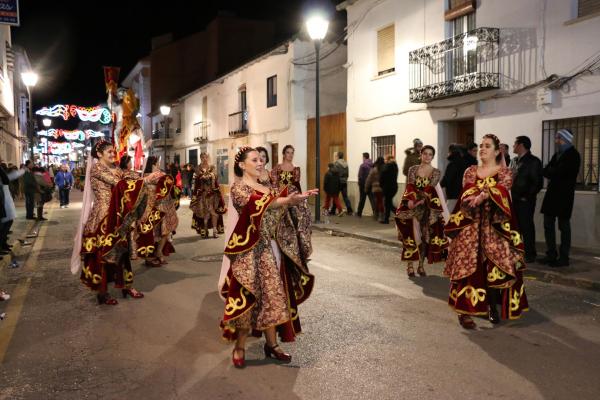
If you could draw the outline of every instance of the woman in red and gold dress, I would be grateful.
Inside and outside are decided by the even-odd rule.
[[[402,261],[407,261],[407,273],[410,278],[415,276],[413,262],[418,261],[417,273],[421,276],[427,276],[423,265],[426,257],[429,264],[446,260],[448,241],[444,233],[444,221],[448,219],[448,213],[445,209],[445,200],[439,183],[441,176],[440,171],[431,165],[436,150],[432,146],[426,145],[421,150],[420,157],[421,163],[410,168],[408,174],[408,179],[401,203],[397,210],[395,218],[398,235],[398,239],[403,243]]]
[[[261,146],[255,148],[258,152],[263,166],[260,177],[258,178],[258,182],[266,186],[271,186],[271,175],[269,170],[265,167],[270,161],[267,149]]]
[[[224,231],[222,215],[226,212],[224,201],[220,189],[217,170],[215,166],[209,164],[209,155],[205,153],[200,154],[201,162],[194,175],[194,182],[193,193],[190,204],[190,208],[193,212],[192,222],[192,226],[203,239],[208,237],[208,229],[212,228],[213,238],[218,238],[218,233],[223,233]]]
[[[451,281],[449,304],[458,314],[460,325],[467,329],[473,329],[476,325],[470,315],[484,315],[494,324],[501,322],[496,306],[500,303],[502,318],[516,319],[529,308],[523,282],[523,272],[525,268],[523,243],[517,225],[511,202],[510,193],[512,182],[512,172],[502,163],[502,156],[499,149],[500,141],[495,135],[488,134],[483,137],[479,152],[482,165],[469,167],[464,173],[462,194],[445,228],[447,235],[452,238],[445,270]]]
[[[146,193],[148,199],[146,209],[138,223],[137,253],[146,258],[146,265],[155,267],[168,263],[164,257],[176,251],[169,240],[170,235],[176,231],[178,223],[176,204],[175,182],[173,177],[162,172],[158,166],[158,158],[150,155],[144,170],[144,178]]]
[[[271,172],[271,184],[280,191],[282,191],[287,188],[288,194],[302,193],[300,181],[301,177],[300,167],[294,166],[293,161],[295,149],[292,145],[285,145],[282,151],[283,162],[277,165]],[[299,242],[302,249],[302,254],[308,254],[312,253],[311,235],[312,233],[312,216],[306,200],[298,204],[288,208],[289,213],[297,233]]]
[[[219,284],[220,294],[225,300],[225,307],[221,326],[224,338],[235,342],[232,357],[233,365],[240,368],[245,366],[245,341],[250,332],[260,337],[263,331],[267,339],[264,348],[265,355],[285,362],[291,361],[291,356],[283,351],[277,343],[276,332],[284,342],[294,340],[295,334],[301,331],[298,315],[298,305],[309,298],[315,280],[304,264],[295,230],[286,208],[303,202],[311,195],[317,194],[317,190],[301,193],[288,194],[286,189],[281,192],[258,183],[263,167],[258,151],[245,146],[235,156],[234,173],[241,179],[232,185],[227,229],[232,231],[227,240]]]
[[[143,181],[139,179],[127,179],[120,168],[115,165],[115,151],[111,143],[102,140],[93,147],[91,154],[98,161],[89,164],[84,193],[83,209],[80,224],[85,220],[81,236],[77,235],[71,266],[72,273],[78,272],[82,260],[80,279],[89,288],[97,292],[98,304],[117,305],[117,301],[108,294],[108,283],[113,282],[115,287],[122,289],[123,297],[143,298],[143,294],[132,287],[133,281],[133,274],[129,258],[129,244],[127,239],[133,223],[143,211],[145,200],[143,192]]]

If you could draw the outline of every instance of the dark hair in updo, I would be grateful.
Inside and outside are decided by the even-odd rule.
[[[295,148],[291,145],[287,144],[289,145],[284,146],[282,152],[282,153],[284,156],[286,152],[290,147],[295,153]]]
[[[151,157],[148,157],[146,165],[144,171],[144,173],[151,173],[152,171],[152,167],[157,164],[158,160],[158,157],[154,156],[149,156]]]
[[[127,164],[130,162],[131,158],[132,157],[128,155],[124,155],[120,160],[119,163],[119,167],[124,170],[125,169],[127,168]]]
[[[234,172],[236,176],[241,177],[243,176],[243,171],[239,165],[240,162],[244,162],[250,152],[257,151],[257,150],[253,148],[248,146],[243,146],[245,147],[240,148],[234,159],[235,163],[234,164]]]
[[[103,153],[107,148],[112,147],[112,143],[109,142],[104,140],[101,140],[95,144],[96,145],[92,147],[91,153],[92,157],[96,158],[97,160],[99,157],[99,153]]]
[[[259,154],[264,152],[264,153],[266,156],[266,163],[269,163],[270,160],[268,152],[266,148],[261,146],[259,146],[255,148],[259,153]]]
[[[426,145],[422,147],[420,153],[421,154],[426,150],[428,149],[432,151],[434,157],[435,155],[435,148],[433,146],[429,145]]]

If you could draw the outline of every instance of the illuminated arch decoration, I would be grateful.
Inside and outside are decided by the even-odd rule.
[[[71,143],[65,142],[64,143],[51,141],[42,137],[40,147],[41,153],[45,154],[58,155],[67,154],[71,153],[74,149]]]
[[[103,132],[89,129],[84,131],[80,130],[74,130],[52,129],[42,130],[37,132],[38,136],[52,137],[56,139],[63,137],[68,140],[74,140],[83,141],[90,138],[103,137],[105,136]]]
[[[73,105],[59,105],[61,104],[50,107],[44,107],[41,109],[36,111],[36,115],[52,117],[61,117],[65,120],[77,117],[82,121],[99,122],[103,124],[110,124],[112,121],[112,116],[110,112],[107,108],[98,106],[92,107],[84,107]]]

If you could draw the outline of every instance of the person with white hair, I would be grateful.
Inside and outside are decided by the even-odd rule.
[[[547,250],[544,258],[538,260],[538,262],[554,267],[564,267],[569,265],[569,254],[571,243],[571,232],[570,223],[574,202],[575,186],[581,163],[581,158],[579,153],[573,145],[573,133],[569,130],[564,128],[557,131],[554,138],[557,151],[543,170],[543,176],[549,180],[546,193],[541,208],[541,212],[544,216],[544,231]],[[558,219],[558,225],[561,235],[561,242],[559,251],[557,253],[556,236],[555,231],[556,219]]]

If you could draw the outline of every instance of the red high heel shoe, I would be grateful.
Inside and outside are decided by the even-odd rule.
[[[234,348],[232,352],[232,361],[235,368],[245,368],[246,364],[245,363],[245,349],[239,348]],[[243,354],[242,358],[235,358],[235,352],[240,350]]]
[[[264,347],[265,357],[269,358],[273,358],[283,362],[287,363],[291,362],[292,358],[290,354],[283,352],[278,344],[276,344],[272,347],[266,343],[265,343]]]
[[[118,301],[110,296],[108,293],[104,293],[106,294],[98,294],[97,296],[97,300],[99,305],[105,304],[106,305],[117,305]]]
[[[123,298],[127,298],[128,295],[135,299],[144,298],[144,294],[140,292],[135,289],[131,288],[127,289],[122,289],[122,292]]]

